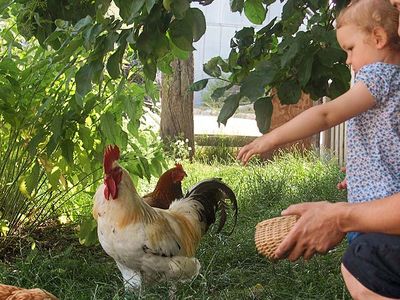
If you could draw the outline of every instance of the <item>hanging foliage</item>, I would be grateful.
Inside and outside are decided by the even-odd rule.
[[[349,88],[350,78],[350,72],[345,62],[346,58],[345,52],[341,50],[337,42],[334,27],[336,13],[349,1],[307,0],[309,1],[289,0],[284,2],[281,19],[275,18],[259,30],[255,30],[254,27],[245,27],[236,32],[230,43],[231,50],[227,58],[215,57],[203,65],[203,69],[210,77],[194,83],[193,90],[200,90],[205,88],[209,80],[230,81],[224,88],[219,89],[214,98],[225,99],[224,92],[229,90],[234,85],[239,86],[237,94],[231,95],[225,100],[219,115],[218,121],[224,124],[233,114],[240,104],[253,103],[258,126],[261,132],[265,133],[269,128],[272,111],[269,100],[275,90],[282,104],[296,104],[299,100],[302,92],[309,94],[313,100],[317,100],[324,96],[334,98],[343,93]],[[254,24],[262,24],[271,5],[279,1],[269,0],[232,0],[231,5],[231,11],[242,13]]]

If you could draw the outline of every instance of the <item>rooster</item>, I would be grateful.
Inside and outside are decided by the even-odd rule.
[[[126,289],[131,290],[138,290],[143,283],[159,282],[167,280],[188,280],[198,275],[200,268],[199,260],[194,257],[197,248],[202,237],[216,220],[216,211],[221,210],[220,225],[218,229],[222,228],[226,219],[226,199],[230,199],[234,210],[234,220],[236,224],[237,208],[237,203],[235,194],[228,186],[218,179],[211,179],[202,181],[189,190],[185,196],[173,202],[167,210],[150,207],[138,194],[128,172],[117,163],[120,156],[118,146],[111,146],[106,149],[104,156],[104,182],[97,190],[94,197],[93,215],[98,224],[98,235],[100,243],[106,253],[114,259],[122,275]]]
[[[164,209],[168,209],[173,200],[179,199],[183,197],[181,182],[187,175],[183,168],[181,164],[176,164],[175,167],[168,170],[161,175],[154,189],[154,191],[144,196],[143,197],[144,201],[153,207]]]
[[[26,289],[14,286],[8,285],[0,284],[0,300],[57,300],[58,298],[46,291],[38,288],[32,289]]]

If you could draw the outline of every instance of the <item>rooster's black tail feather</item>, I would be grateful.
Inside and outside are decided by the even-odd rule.
[[[217,232],[220,232],[226,223],[228,205],[226,199],[230,200],[234,212],[233,217],[234,226],[233,226],[231,234],[236,224],[238,208],[235,194],[230,187],[223,182],[220,178],[212,178],[201,181],[192,187],[186,194],[184,198],[192,198],[200,202],[204,209],[201,215],[208,227],[215,222],[216,216],[216,212],[220,209],[221,214]]]

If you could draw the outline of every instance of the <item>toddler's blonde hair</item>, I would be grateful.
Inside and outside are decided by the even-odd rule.
[[[391,5],[390,0],[352,0],[348,6],[341,11],[336,21],[336,28],[338,29],[343,26],[351,24],[359,27],[367,33],[372,33],[375,27],[382,27],[388,36],[388,43],[391,48],[395,50],[400,50],[400,38],[398,33],[399,19],[399,13],[397,9]]]

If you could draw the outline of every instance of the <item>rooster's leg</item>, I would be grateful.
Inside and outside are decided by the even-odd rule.
[[[168,291],[169,296],[169,300],[176,300],[177,298],[176,291],[177,293],[177,286],[175,282],[171,282]]]
[[[124,280],[124,284],[125,290],[131,292],[136,292],[134,293],[140,292],[142,282],[140,273],[139,273],[128,268],[119,263],[117,263],[117,265],[119,269],[120,270]]]

